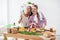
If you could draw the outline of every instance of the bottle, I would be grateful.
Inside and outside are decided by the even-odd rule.
[[[50,32],[53,32],[53,28],[50,28]]]
[[[15,22],[13,23],[14,25],[15,27]]]

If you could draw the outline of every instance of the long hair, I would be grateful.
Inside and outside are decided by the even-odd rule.
[[[40,16],[38,12],[37,11],[37,16],[38,20],[40,20]],[[32,6],[36,7],[37,10],[38,8],[38,6],[37,5],[34,5]],[[32,12],[32,14],[33,14],[33,13]]]
[[[37,15],[38,20],[40,20],[40,16],[38,12]]]
[[[30,12],[29,17],[33,15],[31,14],[33,14],[31,10],[32,10],[31,6],[29,6],[30,8]]]

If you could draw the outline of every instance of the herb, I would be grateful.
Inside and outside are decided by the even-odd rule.
[[[24,32],[20,31],[18,33],[29,35],[44,35],[42,33],[38,34],[39,33],[34,32],[22,31]]]
[[[28,2],[28,4],[33,4],[30,2]]]

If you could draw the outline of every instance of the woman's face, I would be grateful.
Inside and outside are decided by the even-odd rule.
[[[27,6],[25,10],[24,9],[25,14],[30,14],[31,10],[30,6]]]
[[[29,13],[31,10],[30,6],[27,7],[27,12]]]
[[[33,6],[32,7],[32,12],[33,14],[37,14],[37,8]]]

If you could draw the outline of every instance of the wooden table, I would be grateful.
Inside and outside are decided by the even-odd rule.
[[[42,40],[44,39],[38,36],[26,35],[18,33],[16,34],[8,33],[4,33],[4,40],[7,40],[7,37],[13,37],[17,39],[15,40],[18,40],[18,38],[23,38],[25,40],[31,40],[29,39],[36,40]]]

